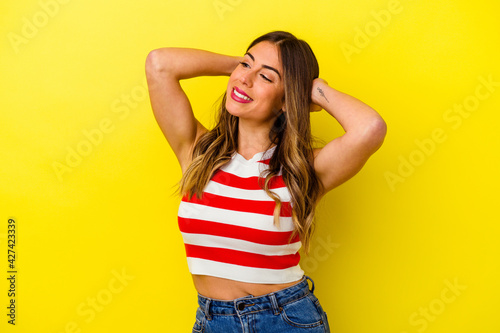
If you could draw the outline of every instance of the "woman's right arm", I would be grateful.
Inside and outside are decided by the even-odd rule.
[[[198,138],[208,130],[195,118],[189,101],[180,84],[179,80],[202,76],[230,75],[242,58],[223,55],[196,49],[174,48],[161,48],[151,51],[148,55],[146,61],[146,74],[152,109],[156,119],[169,144],[172,148],[183,170],[190,164],[192,150]]]

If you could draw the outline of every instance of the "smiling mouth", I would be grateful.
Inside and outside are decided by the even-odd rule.
[[[238,91],[236,87],[234,87],[232,92],[235,96],[248,102],[253,101],[253,99],[252,99],[245,94]]]

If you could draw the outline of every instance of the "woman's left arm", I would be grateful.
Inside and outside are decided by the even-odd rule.
[[[319,78],[314,80],[311,96],[314,104],[325,110],[337,120],[345,131],[343,135],[331,141],[322,148],[315,150],[314,167],[316,173],[324,188],[323,194],[338,186],[352,177],[361,169],[368,159],[383,143],[387,130],[385,121],[374,109],[357,99],[330,87],[327,82]]]

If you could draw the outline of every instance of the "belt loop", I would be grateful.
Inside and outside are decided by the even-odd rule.
[[[270,293],[269,296],[272,306],[273,310],[275,315],[277,315],[281,312],[280,309],[276,296],[274,293]]]
[[[210,298],[206,298],[206,302],[204,308],[205,315],[207,319],[207,320],[211,320],[212,318],[210,312],[210,308],[211,300]]]
[[[313,293],[315,289],[314,281],[308,276],[305,276],[306,280],[307,280],[311,281],[312,287],[310,290],[311,293]]]

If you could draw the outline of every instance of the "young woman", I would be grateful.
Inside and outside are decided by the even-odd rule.
[[[329,332],[327,317],[313,293],[314,285],[300,267],[298,250],[303,244],[307,253],[312,234],[315,205],[323,195],[355,175],[383,142],[387,126],[377,112],[362,102],[329,86],[319,75],[318,63],[309,45],[288,32],[276,31],[261,36],[252,42],[243,57],[227,56],[196,49],[164,48],[151,51],[146,60],[146,71],[152,107],[157,121],[179,162],[183,174],[179,189],[183,196],[179,210],[179,225],[185,244],[189,269],[198,293],[199,305],[193,332]],[[217,125],[209,131],[194,117],[189,100],[179,84],[179,80],[208,75],[229,75],[228,85],[220,106]],[[310,130],[310,111],[325,110],[341,124],[346,133],[320,148],[313,148]]]

